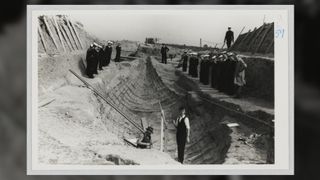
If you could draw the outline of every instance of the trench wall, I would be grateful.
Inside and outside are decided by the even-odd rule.
[[[96,88],[101,92],[103,92],[104,96],[112,103],[116,106],[136,123],[136,124],[141,125],[141,118],[143,113],[155,113],[160,116],[158,113],[160,112],[159,101],[165,107],[174,103],[175,103],[178,97],[175,93],[171,91],[165,86],[152,65],[149,58],[146,60],[142,59],[136,60],[139,63],[129,68],[128,76],[124,78],[116,85],[106,91],[108,85],[109,85],[107,81],[101,80],[104,81],[100,84],[96,84]],[[128,121],[123,119],[124,124],[119,124],[119,128],[123,133],[118,134],[121,136],[130,135],[131,137],[139,135],[140,132],[134,127]],[[106,110],[105,119],[113,119]],[[130,132],[132,133],[127,134],[124,132]],[[120,116],[119,114],[116,116]]]
[[[247,68],[245,73],[246,83],[246,84],[243,89],[243,94],[244,96],[260,98],[268,101],[274,103],[274,61],[269,59],[257,57],[243,57],[243,59],[247,65]]]
[[[221,126],[221,123],[224,124],[227,122],[233,122],[233,119],[235,119],[251,129],[253,133],[262,134],[261,139],[264,139],[264,143],[262,148],[258,145],[262,149],[266,150],[269,155],[267,161],[270,163],[274,163],[274,139],[272,138],[274,135],[274,129],[272,126],[272,120],[274,119],[274,115],[266,113],[260,110],[256,111],[252,111],[246,112],[241,109],[241,107],[235,104],[227,102],[212,98],[208,94],[201,92],[197,84],[186,77],[179,71],[176,71],[176,73],[180,78],[177,82],[178,85],[188,91],[188,98],[190,117],[196,119],[199,123],[195,123],[191,121],[192,126],[194,126],[199,129],[195,132],[207,132],[210,134],[205,136],[199,135],[200,137],[213,138],[213,143],[216,137],[219,143],[224,143],[228,148],[230,141],[229,137],[224,134],[228,134],[230,129],[225,126]],[[217,153],[210,155],[222,155],[216,161],[223,160],[223,156],[225,151],[224,146],[221,146]],[[212,115],[207,117],[202,117],[199,119],[196,117],[207,112]],[[237,113],[233,112],[219,106],[223,106],[227,108],[242,112],[242,114]],[[261,120],[261,122],[255,120],[249,117],[252,117]],[[202,162],[208,162],[205,157]],[[203,140],[209,144],[210,140]],[[190,154],[196,151],[191,149]],[[212,103],[220,104],[218,106]],[[219,135],[219,132],[225,132]],[[200,98],[208,100],[204,101]],[[213,149],[217,149],[217,147],[213,147]],[[217,132],[215,132],[215,129],[219,131]],[[198,157],[201,159],[202,157]]]
[[[230,146],[231,140],[230,135],[231,131],[225,124],[220,124],[221,120],[225,117],[227,113],[218,109],[214,107],[210,104],[205,102],[190,94],[188,98],[188,109],[190,120],[190,126],[192,127],[191,136],[191,143],[187,146],[185,154],[188,161],[193,164],[220,164],[224,162],[227,153]]]

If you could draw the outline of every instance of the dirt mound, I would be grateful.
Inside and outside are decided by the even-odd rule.
[[[100,42],[99,40],[85,31],[81,23],[72,21],[69,17],[64,15],[49,16],[39,16],[38,19],[39,24],[38,31],[38,52],[41,54],[45,53],[50,55],[57,54],[69,53],[74,51],[83,50],[87,49],[93,41]]]
[[[243,34],[239,35],[239,36],[232,47],[231,46],[231,50],[239,52],[249,52],[253,54],[261,54],[273,57],[274,55],[274,23],[270,23],[268,24],[264,24],[260,27],[258,28]]]
[[[245,87],[244,85],[243,92],[244,96],[250,97],[254,97],[266,100],[269,102],[274,103],[274,62],[275,61],[264,58],[252,57],[248,56],[243,58],[246,64],[247,64],[246,75],[246,80],[247,82]]]
[[[139,136],[139,132],[118,113],[112,108],[98,97],[94,95],[92,91],[81,84],[81,82],[72,75],[66,75],[64,84],[49,92],[45,93],[41,97],[41,102],[51,102],[39,109],[39,145],[40,153],[39,162],[47,164],[65,164],[74,163],[85,164],[89,163],[96,164],[138,164],[177,163],[167,155],[156,150],[139,152],[142,151],[129,146],[124,145],[123,137],[129,137],[133,138]],[[121,86],[121,82],[125,79],[129,80],[132,75],[133,69],[142,68],[143,63],[136,62],[126,63],[131,65],[129,66],[115,65],[113,62],[106,71],[102,72],[94,79],[87,79],[89,83],[101,90],[105,90],[104,93],[111,91],[115,93],[122,92],[114,90],[117,87],[125,87],[132,88],[132,84],[128,84],[125,86]],[[131,115],[131,118],[138,116],[131,112],[131,109],[123,105],[122,110]],[[120,103],[125,104],[123,100],[114,103],[121,107]],[[141,158],[142,154],[150,156]],[[154,159],[163,159],[157,162]],[[114,73],[120,70],[121,68],[121,73]],[[141,154],[141,156],[136,156],[136,154]],[[113,159],[119,157],[117,161]],[[77,161],[74,157],[78,157]],[[135,86],[139,84],[133,84]],[[109,89],[103,88],[108,87]]]

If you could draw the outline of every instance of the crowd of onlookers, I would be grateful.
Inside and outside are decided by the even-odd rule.
[[[93,74],[98,74],[98,70],[103,70],[103,66],[104,68],[110,64],[113,47],[112,48],[113,42],[109,41],[108,40],[107,45],[102,45],[102,46],[96,43],[95,42],[91,44],[87,51],[86,58],[87,65],[86,69],[86,73],[89,78],[94,78]],[[114,60],[116,62],[120,62],[121,51],[121,47],[119,42],[115,48],[116,50],[116,56]]]
[[[241,56],[233,52],[224,51],[220,52],[216,51],[204,54],[193,52],[184,51],[181,57],[181,61],[177,67],[182,67],[182,71],[187,72],[191,76],[195,78],[199,78],[200,82],[206,85],[211,85],[211,87],[216,89],[229,95],[233,95],[236,97],[240,97],[242,88],[246,83],[245,76],[245,70],[247,67]],[[110,64],[113,47],[112,48],[113,43],[108,40],[107,45],[102,46],[96,43],[91,44],[87,51],[86,60],[87,64],[86,73],[89,78],[94,78],[94,74],[98,74],[98,70],[103,70],[103,67],[107,66]],[[169,49],[164,43],[160,49],[162,57],[161,62],[165,64],[167,63],[167,54]],[[116,62],[120,62],[121,47],[119,42],[116,47],[116,56],[114,60]]]
[[[203,55],[193,52],[189,53],[185,51],[182,56],[178,67],[182,67],[182,71],[186,72],[187,70],[189,75],[195,78],[199,78],[200,82],[206,85],[211,85],[211,87],[230,95],[235,95],[235,97],[240,97],[242,87],[246,84],[245,75],[245,70],[247,67],[246,63],[243,61],[242,57],[233,52],[226,52],[228,51],[220,52],[215,52]]]

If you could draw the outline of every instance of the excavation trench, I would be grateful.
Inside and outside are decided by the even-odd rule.
[[[230,144],[230,129],[225,125],[221,124],[219,119],[223,117],[223,113],[215,111],[207,104],[200,102],[187,94],[185,89],[177,84],[175,85],[181,89],[170,88],[165,84],[159,76],[153,64],[157,62],[149,57],[138,59],[128,64],[124,63],[118,67],[123,70],[128,67],[127,76],[124,75],[119,82],[111,89],[107,79],[103,78],[102,82],[94,84],[96,90],[100,92],[108,101],[114,105],[130,119],[129,121],[118,113],[110,113],[111,108],[106,108],[109,104],[102,104],[100,113],[107,127],[111,127],[107,129],[120,138],[126,138],[128,139],[140,136],[141,134],[140,130],[133,125],[130,121],[134,121],[135,124],[141,125],[141,118],[146,119],[147,123],[154,128],[154,133],[152,137],[153,141],[153,149],[160,150],[160,138],[161,120],[160,103],[165,113],[164,142],[164,152],[168,153],[172,158],[176,159],[176,130],[171,121],[176,118],[179,114],[178,110],[180,106],[186,106],[192,129],[191,134],[191,141],[186,148],[186,158],[185,162],[191,164],[206,164],[223,163]],[[123,65],[127,67],[119,67]],[[176,77],[178,81],[180,77]],[[115,116],[119,118],[111,117]]]
[[[56,82],[53,89],[47,90],[41,90],[43,95],[42,99],[49,101],[39,110],[40,152],[39,162],[53,164],[65,164],[78,162],[84,164],[141,164],[177,164],[176,159],[177,155],[176,136],[176,130],[171,121],[179,115],[178,108],[185,105],[190,119],[191,130],[190,143],[186,144],[185,163],[190,164],[218,164],[225,163],[232,144],[232,134],[233,130],[226,126],[227,123],[236,122],[251,129],[262,126],[256,131],[260,133],[269,131],[263,126],[254,123],[246,117],[231,113],[227,110],[217,106],[203,99],[212,100],[199,91],[198,86],[176,70],[160,63],[152,57],[144,56],[132,61],[124,61],[117,64],[113,63],[103,71],[94,79],[88,79],[83,76],[81,59],[64,67],[70,68],[77,64],[79,68],[78,73],[104,97],[130,119],[130,121],[84,85],[81,81],[69,72]],[[123,140],[125,138],[129,139],[141,136],[141,131],[133,125],[132,121],[140,126],[142,118],[146,119],[147,123],[155,129],[152,138],[154,144],[151,150],[147,149],[137,149],[126,144]],[[164,152],[160,152],[160,140],[161,114],[160,103],[165,113]],[[262,156],[266,156],[267,152],[261,151]],[[267,115],[264,119],[271,119]],[[223,104],[230,107],[230,104]],[[255,132],[250,129],[250,133]],[[261,161],[251,161],[256,163]]]

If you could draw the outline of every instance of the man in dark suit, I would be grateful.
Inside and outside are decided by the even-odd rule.
[[[167,53],[169,50],[169,48],[164,44],[163,43],[161,49],[162,59],[162,63],[167,64]]]
[[[120,62],[121,51],[121,47],[119,42],[116,47],[116,53],[115,62]]]
[[[225,36],[224,43],[228,44],[227,45],[228,50],[230,48],[232,43],[234,43],[234,34],[232,30],[231,32],[231,27],[228,27],[228,31],[227,31]]]
[[[89,78],[94,78],[93,73],[94,75],[95,69],[95,63],[97,58],[97,54],[95,48],[93,44],[92,43],[87,51],[86,58],[87,65],[86,69],[86,73]]]
[[[108,66],[110,62],[112,53],[112,42],[110,41],[108,41],[108,43],[104,51],[105,51],[105,59],[106,57],[105,62],[105,66]]]
[[[183,72],[186,72],[187,71],[188,57],[187,52],[186,50],[182,56],[182,68]]]
[[[104,58],[105,54],[104,49],[106,48],[102,47],[99,49],[98,59],[99,69],[99,70],[103,70],[103,68],[102,68],[104,64],[104,60],[105,62]]]
[[[182,107],[178,110],[180,110],[181,114],[176,120],[173,120],[173,123],[177,130],[176,135],[176,139],[178,151],[178,161],[183,164],[184,160],[184,157],[185,145],[190,142],[190,126],[189,119],[186,115],[186,109],[183,107]]]

